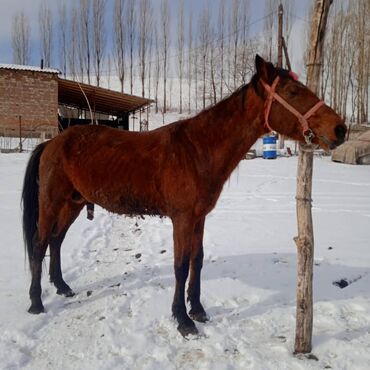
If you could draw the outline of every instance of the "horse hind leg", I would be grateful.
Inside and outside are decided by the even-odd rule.
[[[53,234],[50,240],[50,266],[49,270],[50,280],[57,289],[57,294],[67,296],[65,297],[70,297],[74,296],[74,292],[64,280],[63,278],[61,266],[61,245],[69,228],[78,216],[84,204],[66,203],[62,208],[58,218],[58,221]]]
[[[67,283],[65,282],[63,278],[61,269],[60,252],[61,245],[65,237],[65,233],[52,238],[51,237],[50,244],[50,266],[49,270],[50,282],[52,282],[57,289],[57,294],[67,296],[65,297],[70,297],[74,296],[74,293]]]
[[[29,291],[29,295],[31,300],[31,305],[28,312],[34,314],[38,314],[44,311],[44,307],[42,303],[41,296],[41,284],[42,266],[42,262],[44,258],[47,247],[47,241],[40,242],[34,241],[34,249],[30,264],[32,277],[31,284]]]
[[[42,290],[41,286],[42,266],[42,262],[45,256],[53,226],[52,216],[46,214],[48,213],[41,209],[39,215],[38,229],[35,234],[32,241],[32,252],[29,256],[31,273],[31,283],[29,291],[30,301],[31,299],[31,305],[28,312],[33,314],[37,314],[44,312],[44,308],[41,297]]]

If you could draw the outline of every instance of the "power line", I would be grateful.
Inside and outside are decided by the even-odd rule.
[[[290,12],[289,11],[289,15],[292,16],[292,17],[302,21],[306,23],[310,24],[310,21],[307,20],[301,17],[294,13]]]

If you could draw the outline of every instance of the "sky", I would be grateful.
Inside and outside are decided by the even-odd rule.
[[[31,48],[32,52],[31,61],[31,65],[39,65],[41,57],[38,42],[39,35],[38,14],[40,3],[45,0],[0,0],[0,63],[12,63],[11,34],[11,30],[12,18],[16,12],[23,10],[30,22],[31,34]],[[299,1],[294,1],[294,14],[292,31],[289,40],[289,49],[295,52],[291,56],[293,67],[299,73],[303,70],[302,65],[302,57],[305,46],[303,42],[305,30],[308,23],[304,20],[308,18],[308,5],[312,0],[301,0]],[[265,2],[262,0],[250,0],[250,12],[251,32],[258,32],[263,26],[263,21],[259,21],[265,14]],[[191,9],[194,19],[208,1],[211,5],[211,9],[217,17],[218,7],[218,0],[185,0],[185,14],[187,14]],[[170,6],[172,13],[172,24],[175,28],[178,0],[169,0]],[[55,16],[57,12],[58,4],[61,0],[46,0]],[[154,11],[159,11],[161,0],[152,0]],[[115,0],[107,0],[108,14],[112,14],[112,7]],[[77,0],[64,0],[67,6],[77,2]],[[55,67],[58,67],[57,55],[54,55]],[[226,6],[231,5],[232,0],[226,0]]]

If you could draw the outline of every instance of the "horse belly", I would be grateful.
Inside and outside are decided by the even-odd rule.
[[[123,215],[124,214],[129,216],[150,215],[158,215],[162,216],[165,215],[165,211],[159,201],[152,197],[150,198],[144,194],[137,194],[134,192],[126,191],[113,194],[105,192],[96,191],[92,201],[111,212]]]

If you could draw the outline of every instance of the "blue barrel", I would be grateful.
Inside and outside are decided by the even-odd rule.
[[[263,138],[263,158],[266,159],[276,159],[277,155],[277,149],[276,140],[276,136],[268,136]]]

